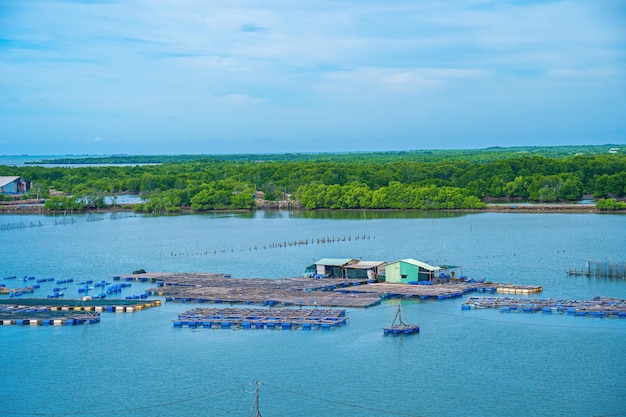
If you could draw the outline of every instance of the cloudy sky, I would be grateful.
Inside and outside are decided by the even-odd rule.
[[[1,0],[0,5],[0,154],[39,154],[323,152],[464,148],[503,146],[626,143],[626,2],[620,0],[523,1],[519,0],[69,0]]]

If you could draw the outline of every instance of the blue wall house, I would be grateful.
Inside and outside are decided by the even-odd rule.
[[[26,193],[30,190],[31,184],[29,180],[25,180],[18,176],[0,176],[0,193],[5,194],[19,194]]]

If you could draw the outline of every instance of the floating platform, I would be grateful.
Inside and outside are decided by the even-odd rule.
[[[382,300],[390,298],[410,298],[442,300],[459,297],[471,292],[495,293],[502,290],[511,293],[529,294],[542,291],[541,286],[524,286],[483,282],[462,281],[429,285],[416,285],[380,283],[367,279],[328,278],[324,279],[298,278],[275,279],[257,278],[235,278],[222,274],[194,273],[146,273],[126,276],[124,280],[136,280],[156,282],[158,287],[147,290],[152,294],[165,297],[167,301],[187,303],[211,303],[250,304],[270,306],[360,307],[365,308],[380,304]]]
[[[92,300],[88,301],[57,299],[42,299],[30,298],[17,301],[13,299],[0,299],[0,325],[69,325],[89,323],[95,323],[100,321],[100,313],[106,312],[111,313],[128,313],[159,306],[162,304],[161,300],[143,300],[139,302],[135,300]]]
[[[297,309],[281,308],[263,309],[241,308],[194,308],[179,315],[177,320],[173,320],[173,326],[179,328],[183,327],[196,328],[225,329],[276,329],[289,330],[300,329],[304,330],[321,329],[329,329],[341,326],[347,323],[348,318],[344,310],[330,309]]]
[[[33,307],[14,305],[5,305],[0,305],[0,324],[4,326],[12,325],[25,326],[47,326],[51,325],[60,326],[70,326],[90,323],[96,323],[100,322],[100,313],[95,312],[75,311],[51,310],[47,307]]]
[[[391,326],[383,328],[383,335],[392,335],[396,336],[401,335],[407,335],[419,333],[420,329],[419,325],[409,323],[408,321],[403,318],[400,305],[398,305],[397,311]]]
[[[381,298],[374,294],[358,294],[338,293],[336,289],[368,284],[368,280],[348,279],[325,279],[297,278],[277,279],[255,278],[232,278],[227,275],[217,274],[187,273],[158,274],[154,273],[147,277],[142,274],[141,279],[152,279],[159,276],[157,287],[148,290],[151,294],[165,297],[166,301],[186,303],[208,303],[251,304],[271,307],[275,306],[358,307],[364,308],[376,305],[381,303]]]
[[[462,305],[462,310],[479,309],[489,308],[492,309],[497,308],[506,313],[513,312],[535,313],[540,312],[547,314],[557,313],[577,316],[598,317],[609,317],[626,318],[626,300],[606,297],[595,297],[589,300],[544,299],[524,298],[492,297],[470,297]]]
[[[405,335],[419,333],[420,329],[420,325],[394,325],[389,327],[383,328],[384,335],[395,335],[393,336],[401,335]]]
[[[434,299],[440,301],[451,298],[457,298],[471,292],[488,293],[533,294],[543,291],[542,286],[526,286],[510,284],[502,284],[490,282],[475,282],[461,281],[459,282],[453,282],[429,285],[407,285],[391,283],[373,283],[358,287],[347,289],[337,289],[337,292],[364,293],[377,294],[383,298],[418,298],[422,300]]]

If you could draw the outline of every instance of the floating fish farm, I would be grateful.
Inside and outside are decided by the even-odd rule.
[[[626,319],[626,300],[606,297],[598,297],[588,300],[544,299],[499,297],[470,297],[462,305],[462,310],[479,309],[499,309],[503,312],[508,313],[513,312],[534,313],[541,312],[544,314],[550,314],[555,313],[587,317],[613,317]]]
[[[162,305],[160,300],[149,300],[140,302],[136,300],[93,300],[89,301],[50,299],[20,299],[18,303],[14,300],[1,299],[0,304],[0,325],[29,325],[34,326],[39,325],[43,326],[52,325],[73,325],[89,323],[96,323],[100,321],[100,313],[128,313]]]
[[[378,283],[372,280],[362,279],[328,278],[322,279],[300,278],[273,279],[257,278],[233,278],[227,275],[200,273],[147,273],[124,277],[123,279],[156,282],[158,287],[147,290],[151,294],[165,297],[167,301],[187,303],[238,303],[271,306],[362,307],[368,307],[380,304],[383,299],[395,298],[444,300],[450,298],[460,297],[469,292],[481,292],[492,293],[499,292],[529,294],[543,291],[541,286],[522,286],[510,284],[498,284],[490,282],[473,282],[467,281],[428,285],[410,285],[383,283]]]
[[[473,292],[486,293],[529,294],[542,292],[543,288],[539,286],[526,286],[510,284],[501,284],[489,282],[467,282],[460,282],[426,285],[405,285],[390,283],[375,283],[347,289],[342,287],[335,290],[338,292],[361,293],[377,294],[382,298],[418,298],[422,300],[442,300],[461,297],[465,294]]]
[[[131,282],[112,283],[102,280],[95,281],[91,279],[81,280],[75,280],[74,278],[58,279],[51,277],[36,278],[35,276],[23,276],[21,279],[14,275],[4,277],[3,281],[9,281],[0,283],[0,295],[6,295],[10,298],[20,298],[24,296],[33,297],[35,296],[28,295],[47,289],[53,291],[44,297],[50,299],[56,299],[75,296],[76,291],[83,300],[101,300],[112,296],[118,298],[132,286]],[[125,299],[148,299],[148,293],[143,293],[138,295],[126,296]],[[113,280],[118,282],[122,277],[114,275]]]
[[[173,326],[179,328],[183,327],[194,328],[219,329],[274,329],[289,330],[300,329],[304,330],[321,329],[329,329],[345,325],[348,319],[344,310],[330,309],[297,309],[281,308],[263,309],[241,308],[194,308],[179,315],[177,320],[173,320]]]
[[[100,313],[96,312],[91,312],[68,310],[52,310],[47,307],[34,307],[14,305],[0,305],[0,323],[4,326],[10,325],[27,326],[48,326],[52,325],[59,326],[70,326],[91,323],[96,323],[100,322]]]

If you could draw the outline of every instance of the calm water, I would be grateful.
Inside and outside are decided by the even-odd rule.
[[[495,311],[461,311],[462,298],[443,301],[403,302],[403,311],[411,321],[421,324],[421,334],[404,338],[383,337],[382,328],[393,320],[397,300],[369,309],[348,309],[349,325],[329,331],[209,330],[174,329],[170,321],[193,304],[170,304],[132,314],[104,314],[100,324],[71,327],[0,327],[2,378],[0,414],[10,416],[156,416],[247,416],[254,401],[252,382],[261,380],[260,403],[262,416],[610,416],[626,415],[626,320],[586,318],[556,315],[502,313]],[[1,278],[9,275],[102,280],[143,268],[149,271],[194,271],[230,273],[237,277],[283,278],[301,275],[305,267],[322,257],[345,257],[391,261],[411,257],[433,263],[462,265],[464,275],[504,282],[543,285],[542,297],[587,298],[599,295],[626,298],[626,281],[566,276],[565,269],[583,267],[585,259],[626,261],[626,217],[617,215],[489,213],[434,216],[421,213],[305,213],[261,212],[254,214],[218,214],[159,217],[128,215],[80,215],[69,217],[0,215]],[[275,248],[273,244],[307,239],[316,243]],[[145,287],[135,282],[124,295],[141,293]],[[35,295],[45,297],[53,285],[42,287]],[[317,239],[336,237],[334,243],[317,243]],[[67,295],[77,290],[77,285],[68,284]]]

